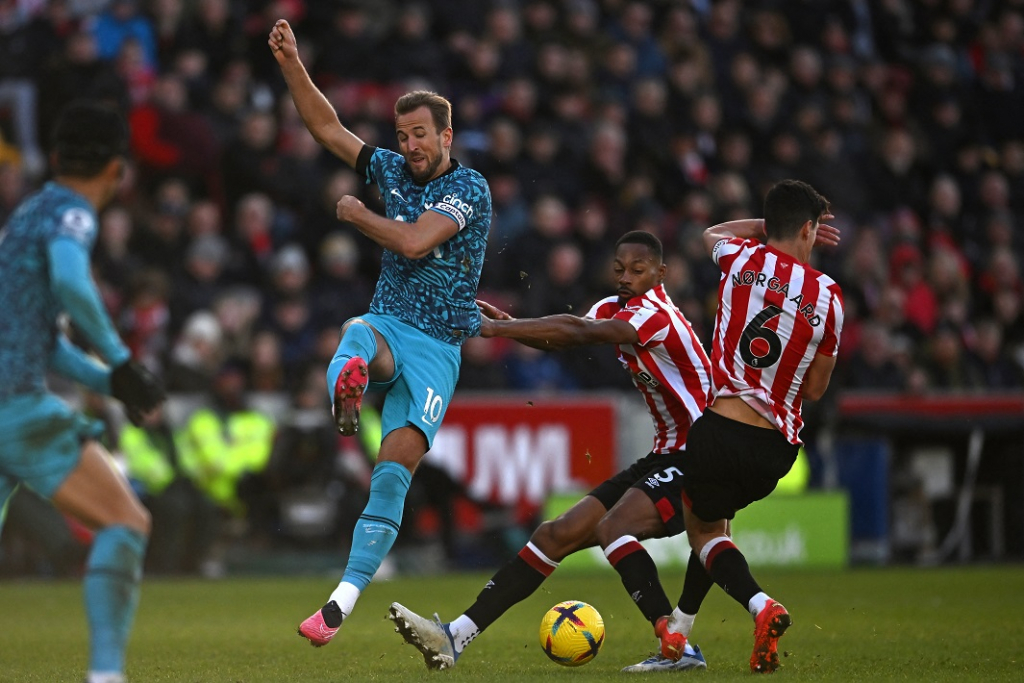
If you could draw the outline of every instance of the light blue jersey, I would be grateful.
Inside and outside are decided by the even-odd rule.
[[[403,156],[388,150],[364,146],[356,169],[378,185],[389,219],[414,223],[425,210],[444,214],[458,225],[459,233],[440,245],[428,257],[412,260],[385,249],[382,270],[370,308],[371,313],[393,316],[438,340],[458,346],[467,338],[479,334],[479,313],[475,302],[491,221],[491,196],[486,180],[478,172],[460,165],[453,158],[451,170],[425,184],[414,182]]]
[[[109,393],[109,368],[90,361],[81,350],[71,344],[59,329],[58,317],[65,312],[108,364],[116,365],[128,359],[130,353],[120,340],[103,307],[89,272],[89,252],[96,238],[97,222],[94,210],[85,198],[61,184],[51,182],[24,201],[0,230],[0,308],[5,314],[0,330],[0,430],[5,436],[0,442],[0,504],[17,482],[26,482],[44,496],[50,496],[77,463],[81,439],[96,435],[98,424],[79,415],[57,397],[46,392],[45,381],[47,370],[54,370],[101,392]]]
[[[0,327],[0,401],[12,396],[43,391],[46,371],[58,346],[58,316],[67,306],[61,302],[53,276],[55,269],[59,275],[70,274],[85,256],[85,265],[96,237],[97,221],[94,210],[84,197],[62,185],[50,182],[20,205],[0,231],[0,308],[4,313],[4,322]],[[107,361],[113,363],[125,360],[128,355],[102,310],[72,310],[72,319],[84,323],[82,330]],[[70,284],[67,290],[79,295],[84,288],[86,296],[95,292],[95,286],[90,282]],[[65,263],[53,263],[54,246],[71,260]],[[97,312],[104,320],[97,320]]]

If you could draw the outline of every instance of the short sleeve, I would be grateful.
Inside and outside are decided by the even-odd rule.
[[[668,314],[661,309],[642,306],[627,306],[615,314],[612,318],[623,320],[628,323],[636,329],[639,337],[639,345],[645,346],[653,342],[663,341],[667,336],[671,323]]]
[[[365,177],[367,183],[372,182],[373,180],[370,166],[377,149],[376,147],[364,144],[358,155],[354,169],[358,174]]]
[[[822,355],[837,356],[844,318],[844,310],[841,293],[833,290],[833,295],[830,301],[829,311],[825,321],[825,327],[821,341],[818,346],[817,352]]]
[[[712,249],[711,258],[723,271],[728,270],[732,262],[736,257],[751,241],[733,237],[735,238],[724,238],[715,243]]]
[[[97,227],[93,213],[85,208],[72,206],[64,209],[58,213],[58,223],[55,233],[55,237],[65,237],[70,238],[82,246],[87,251],[91,250],[96,237]]]
[[[387,166],[396,162],[395,156],[401,159],[399,155],[386,149],[367,146],[363,147],[357,159],[356,170],[362,165],[366,183],[374,183],[378,185],[388,177]]]
[[[443,196],[428,209],[449,217],[456,223],[460,231],[475,220],[474,219],[489,212],[490,206],[490,196],[486,181],[478,173],[458,173],[446,182]]]

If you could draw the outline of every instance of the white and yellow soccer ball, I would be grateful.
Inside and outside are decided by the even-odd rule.
[[[605,639],[605,627],[602,617],[594,607],[584,602],[576,600],[570,600],[559,603],[551,608],[543,617],[539,633],[541,647],[550,659],[563,666],[578,666],[590,662],[598,653]]]

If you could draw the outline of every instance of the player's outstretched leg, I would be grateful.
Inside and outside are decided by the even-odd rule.
[[[335,384],[333,399],[333,414],[339,433],[345,436],[353,436],[359,429],[359,416],[363,394],[368,383],[368,367],[365,361],[359,357],[353,357],[346,362],[341,371]]]
[[[436,670],[448,669],[454,666],[461,652],[457,648],[448,623],[442,623],[436,613],[431,621],[396,602],[389,607],[388,618],[395,623],[395,629],[406,641],[420,651],[428,668]]]
[[[345,326],[342,339],[328,368],[327,381],[331,396],[333,414],[339,432],[346,436],[354,435],[358,430],[362,398],[369,381],[369,364],[376,357],[378,348],[374,330],[366,322],[352,321]]]
[[[401,524],[404,502],[412,477],[410,470],[397,462],[386,460],[377,463],[371,478],[370,495],[368,502],[355,527],[348,562],[342,579],[324,606],[300,624],[298,634],[308,639],[312,645],[319,647],[327,644],[337,633],[343,621],[352,611],[361,593],[371,581],[394,542]]]
[[[636,664],[623,668],[621,672],[634,673],[640,673],[664,671],[678,671],[694,669],[707,669],[707,664],[699,646],[687,643],[681,657],[677,660],[666,657],[660,654],[656,654]]]
[[[770,599],[755,617],[754,646],[750,661],[751,671],[757,673],[774,673],[779,667],[779,658],[777,649],[778,639],[782,637],[791,624],[791,618],[784,606],[776,601]]]

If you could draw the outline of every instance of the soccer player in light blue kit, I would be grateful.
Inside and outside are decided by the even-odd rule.
[[[475,301],[491,219],[491,200],[488,185],[480,174],[462,166],[450,156],[452,137],[450,102],[433,92],[415,91],[402,96],[395,104],[395,126],[401,154],[368,146],[340,123],[333,108],[312,82],[298,56],[294,34],[286,21],[278,20],[267,41],[280,66],[300,116],[318,142],[377,185],[386,207],[387,218],[372,212],[353,196],[342,197],[337,206],[337,218],[351,223],[385,249],[382,268],[369,314],[345,322],[340,345],[327,373],[335,419],[341,434],[355,434],[363,391],[369,388],[386,392],[382,415],[382,442],[371,482],[369,500],[356,526],[345,574],[325,605],[301,624],[298,632],[315,646],[326,645],[335,635],[392,546],[401,522],[404,502],[414,470],[429,448],[441,423],[458,379],[461,343],[479,333],[480,319]]]
[[[96,530],[84,577],[84,597],[90,633],[90,657],[86,683],[122,683],[126,643],[137,603],[142,563],[150,526],[150,516],[112,465],[109,455],[96,439],[103,426],[82,416],[46,388],[45,375],[49,369],[68,377],[97,392],[113,395],[124,403],[129,418],[137,422],[165,398],[161,382],[133,360],[112,326],[91,277],[88,258],[98,230],[96,212],[113,198],[124,169],[128,130],[119,114],[96,104],[74,103],[63,112],[54,132],[55,179],[23,201],[0,231],[0,308],[5,314],[0,334],[0,509],[18,485],[25,485],[53,501],[57,508]],[[64,313],[107,364],[96,363],[62,333],[59,320]]]

